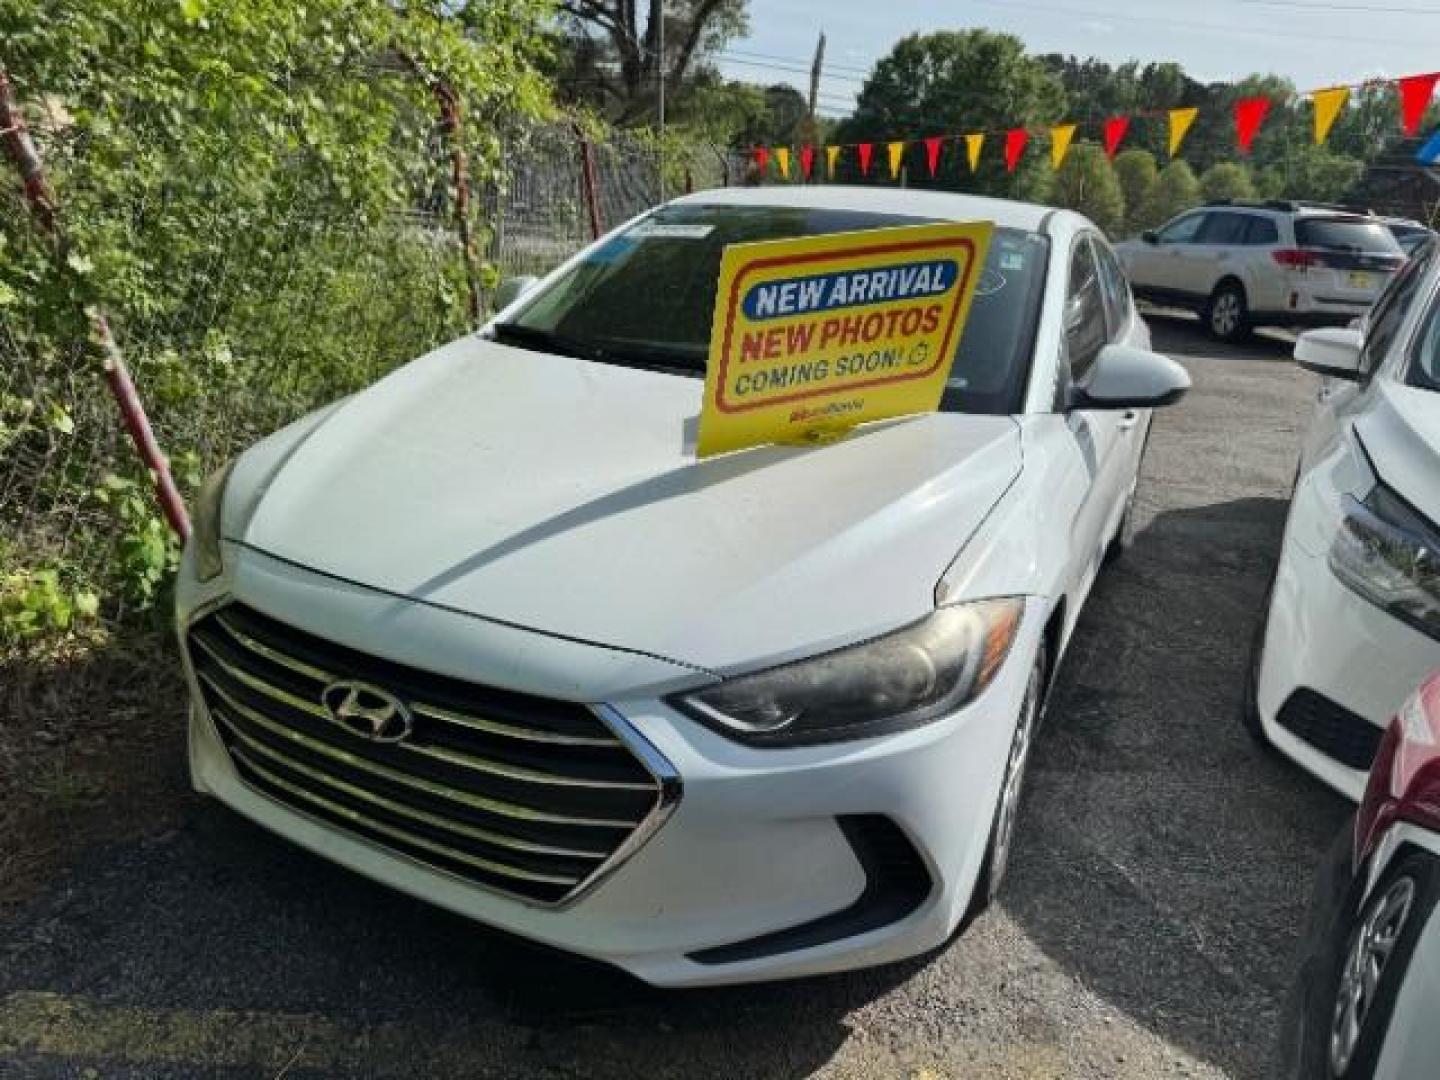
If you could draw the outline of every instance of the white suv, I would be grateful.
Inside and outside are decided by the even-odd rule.
[[[1407,256],[1392,234],[1377,217],[1340,207],[1284,201],[1244,203],[1226,201],[1184,212],[1161,228],[1115,246],[1136,295],[1156,302],[1196,309],[1212,335],[1222,341],[1236,341],[1257,325],[1343,326],[1367,312]]]

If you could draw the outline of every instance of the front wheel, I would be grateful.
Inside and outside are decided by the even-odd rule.
[[[1250,332],[1248,305],[1243,287],[1234,282],[1228,282],[1219,286],[1209,299],[1202,316],[1208,331],[1216,340],[1227,343],[1233,343],[1244,339]]]
[[[1047,649],[1042,643],[1035,657],[1007,760],[989,840],[985,862],[971,904],[971,916],[990,905],[998,895],[1008,867],[1021,800],[1025,773],[1041,717],[1048,667]]]

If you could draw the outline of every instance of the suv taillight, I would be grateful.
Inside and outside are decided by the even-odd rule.
[[[1405,821],[1440,833],[1440,675],[1435,675],[1416,692],[1390,724],[1376,755],[1356,819],[1355,851],[1357,867],[1367,860],[1386,829],[1395,821]]]
[[[1301,249],[1280,249],[1272,252],[1272,257],[1278,264],[1289,269],[1297,269],[1303,271],[1313,266],[1319,266],[1324,262],[1318,253]]]

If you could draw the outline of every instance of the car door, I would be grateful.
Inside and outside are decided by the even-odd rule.
[[[1104,239],[1098,236],[1091,239],[1104,301],[1109,342],[1147,350],[1151,345],[1148,328],[1135,310],[1130,290],[1113,251]],[[1118,504],[1112,508],[1112,516],[1117,523],[1136,481],[1152,417],[1150,409],[1131,409],[1119,413],[1116,425],[1116,448],[1114,456],[1118,472],[1113,485]]]
[[[1130,279],[1139,291],[1158,300],[1173,300],[1185,298],[1188,294],[1183,284],[1187,277],[1188,252],[1195,242],[1206,216],[1205,211],[1191,211],[1176,218],[1159,230],[1153,243],[1144,243],[1130,258],[1128,265]]]
[[[1213,211],[1206,214],[1193,244],[1187,246],[1187,256],[1183,261],[1182,288],[1194,297],[1208,297],[1223,278],[1232,276],[1246,283],[1246,270],[1243,264],[1244,244],[1248,223],[1248,216],[1234,211]]]
[[[1086,490],[1075,523],[1070,555],[1071,595],[1082,600],[1092,584],[1106,545],[1125,466],[1122,423],[1127,415],[1120,411],[1070,408],[1065,420],[1084,460]],[[1064,345],[1071,387],[1082,385],[1110,336],[1102,279],[1090,235],[1081,233],[1074,242],[1069,267],[1064,315]]]

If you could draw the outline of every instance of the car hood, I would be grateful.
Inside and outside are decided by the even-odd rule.
[[[304,567],[408,598],[566,638],[642,652],[719,672],[775,662],[873,635],[919,617],[932,608],[934,584],[1022,467],[1018,427],[1009,417],[938,414],[870,425],[829,446],[760,448],[697,462],[692,442],[703,389],[699,380],[524,351],[470,336],[409,365],[332,411],[283,458],[234,540]]]
[[[1377,381],[1378,392],[1375,407],[1366,411],[1356,423],[1356,428],[1381,479],[1433,522],[1440,523],[1440,393],[1384,379]]]

